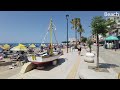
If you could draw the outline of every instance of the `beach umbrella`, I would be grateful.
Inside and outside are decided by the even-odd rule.
[[[24,46],[26,45],[19,44],[19,45],[12,48],[11,50],[14,51],[27,51],[28,49]]]
[[[48,47],[45,45],[44,43],[44,47]]]
[[[42,44],[40,45],[44,47],[44,44]]]
[[[41,46],[46,47],[48,47],[44,44],[41,44]]]
[[[20,43],[18,46],[22,46],[24,47],[26,46]]]
[[[32,44],[28,47],[33,48],[37,47],[33,44]]]
[[[6,50],[10,49],[10,45],[6,44],[4,46],[3,44],[3,49]]]

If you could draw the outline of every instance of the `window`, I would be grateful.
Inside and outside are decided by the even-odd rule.
[[[117,25],[120,26],[120,24]]]
[[[116,18],[119,19],[119,17]]]
[[[115,16],[114,19],[115,20],[116,20]]]
[[[118,23],[120,23],[120,20],[118,20]]]

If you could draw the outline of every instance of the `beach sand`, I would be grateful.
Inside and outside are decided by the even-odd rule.
[[[21,71],[21,67],[16,67],[12,69],[8,69],[10,68],[8,67],[12,65],[12,63],[16,63],[16,61],[14,62],[10,62],[12,61],[8,58],[4,58],[6,59],[0,60],[0,79],[6,79],[11,76],[16,74],[19,73],[20,69]]]
[[[9,78],[9,77],[14,75],[20,72],[21,68],[22,67],[17,67],[13,69],[9,69],[9,66],[13,65],[12,64],[11,60],[9,58],[5,58],[7,59],[0,60],[0,79],[5,79]],[[67,49],[67,48],[63,49],[62,49],[64,54],[67,53]],[[69,49],[68,49],[69,52],[71,50]]]
[[[10,59],[9,58],[5,58],[7,59],[0,60],[0,73],[5,71],[8,70],[9,70],[9,66],[13,64],[12,63]]]

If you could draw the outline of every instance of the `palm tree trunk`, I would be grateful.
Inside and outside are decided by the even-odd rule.
[[[97,33],[97,68],[99,68],[99,38]]]
[[[89,45],[90,52],[91,54],[91,45]]]
[[[77,46],[77,29],[75,27],[75,31],[76,43],[76,48]]]
[[[82,33],[80,31],[80,43],[81,41],[81,37]]]

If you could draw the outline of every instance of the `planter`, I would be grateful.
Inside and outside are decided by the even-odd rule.
[[[90,63],[94,63],[94,56],[96,56],[92,53],[89,52],[87,53],[86,54],[84,61]]]
[[[88,48],[85,50],[88,52],[90,52],[90,49]]]
[[[79,49],[75,49],[75,52],[79,51],[77,50]]]
[[[90,57],[85,57],[84,61],[90,63],[94,63],[94,58]]]
[[[86,52],[86,57],[94,57],[95,56],[94,53],[92,53],[88,52],[87,54]]]

